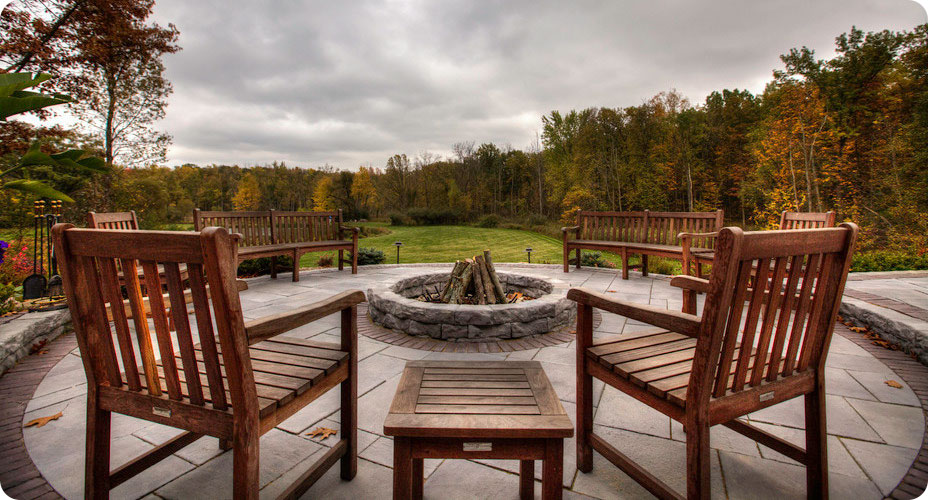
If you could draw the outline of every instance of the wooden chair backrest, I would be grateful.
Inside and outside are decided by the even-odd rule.
[[[94,229],[129,230],[139,230],[138,222],[135,211],[123,212],[109,212],[99,213],[90,211],[87,216],[88,227]]]
[[[706,298],[693,373],[687,394],[720,397],[755,387],[812,369],[822,370],[849,269],[858,229],[853,223],[846,223],[837,228],[779,231],[742,232],[739,228],[725,227],[719,234],[709,291]],[[749,352],[756,346],[756,354],[753,358]]]
[[[830,227],[835,227],[835,211],[806,213],[782,211],[779,227],[780,230],[802,229],[810,229]]]
[[[226,410],[230,408],[252,408],[245,401],[256,401],[256,392],[235,278],[236,243],[226,229],[211,227],[199,232],[141,231],[126,232],[94,229],[78,229],[69,224],[57,224],[52,231],[64,285],[88,382],[93,387],[106,386],[129,389],[125,396],[136,400],[137,404],[159,407],[165,398],[182,405]],[[130,325],[116,268],[133,269],[138,263],[143,270],[142,280],[133,273],[126,273],[124,286],[132,314]],[[197,362],[185,294],[193,305],[203,364]],[[154,421],[185,428],[182,411],[162,416]],[[176,343],[169,329],[166,310],[169,306],[176,333]],[[179,267],[186,264],[189,280],[186,293]],[[166,295],[164,295],[158,266],[163,266]],[[153,339],[145,310],[149,310],[155,334]],[[161,368],[156,365],[155,350],[160,354]],[[112,324],[107,322],[107,306],[113,319]],[[223,383],[222,372],[227,375],[228,387]],[[136,353],[141,360],[141,372],[136,360]]]
[[[225,228],[231,233],[236,233],[241,235],[239,242],[239,247],[245,247],[275,244],[275,235],[270,211],[203,211],[194,209],[194,223],[195,231],[199,231],[203,228],[211,226]]]
[[[317,212],[289,212],[271,211],[276,238],[275,243],[292,243],[312,241],[330,241],[340,239],[340,230],[342,222],[342,210]]]
[[[647,222],[648,234],[647,243],[678,246],[681,244],[678,236],[680,232],[701,233],[717,232],[722,228],[724,214],[723,210],[708,212],[648,212],[648,218]],[[694,238],[691,245],[692,248],[713,248],[714,238]]]
[[[577,239],[605,241],[617,241],[671,245],[678,246],[680,242],[678,236],[680,232],[705,233],[718,231],[722,228],[724,212],[720,210],[711,212],[652,212],[647,210],[635,212],[609,212],[579,211],[577,217],[577,225],[581,228]],[[698,248],[713,248],[714,238],[695,238],[691,246]]]

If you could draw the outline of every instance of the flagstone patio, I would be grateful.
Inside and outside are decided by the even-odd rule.
[[[830,489],[835,498],[881,498],[891,494],[919,453],[925,432],[925,418],[919,398],[902,378],[871,353],[842,335],[835,335],[826,366]],[[304,498],[388,498],[392,482],[392,440],[384,436],[382,425],[406,359],[540,360],[569,415],[575,416],[574,342],[510,352],[454,352],[413,349],[362,336],[360,340],[359,429],[359,471],[354,481],[344,482],[333,467]],[[27,406],[24,421],[61,412],[63,416],[43,427],[22,430],[29,455],[50,486],[67,499],[82,497],[86,387],[81,363],[76,350],[64,356],[45,376]],[[685,490],[684,438],[681,425],[598,381],[594,393],[596,431],[678,490]],[[805,498],[805,469],[789,459],[721,426],[713,428],[713,495],[717,498]],[[231,498],[232,452],[221,452],[215,438],[204,438],[112,491],[112,498]],[[357,275],[334,271],[304,272],[299,283],[264,277],[251,280],[241,299],[247,320],[297,307],[340,291],[386,285],[398,279],[440,269],[450,269],[450,265],[364,266]],[[338,391],[331,391],[261,438],[261,496],[275,496],[335,441],[311,439],[306,433],[318,426],[338,428]],[[517,498],[517,460],[426,460],[425,496],[432,498]],[[681,294],[663,277],[620,279],[614,270],[583,269],[565,274],[553,266],[501,266],[497,268],[549,279],[560,288],[584,286],[627,300],[680,310]],[[591,474],[576,471],[573,439],[565,443],[564,481],[566,498],[646,498],[651,495],[597,454]],[[112,421],[112,453],[115,466],[179,433],[173,429],[117,414]],[[796,399],[747,416],[753,424],[801,445],[803,441],[803,401]],[[337,340],[338,317],[332,316],[287,334],[295,337]],[[595,335],[629,333],[652,327],[604,312]],[[901,390],[886,385],[888,379],[902,383]],[[540,466],[536,465],[536,479],[540,479]],[[851,333],[838,324],[839,332]]]

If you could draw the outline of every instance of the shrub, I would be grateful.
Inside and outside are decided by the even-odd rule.
[[[650,257],[648,263],[648,269],[649,273],[668,275],[676,274],[681,269],[678,269],[677,262],[669,259]]]
[[[417,225],[448,225],[457,223],[459,220],[458,215],[455,211],[448,209],[414,208],[407,212],[408,217]]]
[[[262,258],[254,259],[243,261],[238,267],[238,276],[243,277],[250,277],[264,275],[270,273],[270,267],[271,257],[264,257]],[[292,257],[286,256],[278,256],[276,268],[278,272],[286,272],[293,270],[293,261]]]
[[[928,269],[928,253],[919,254],[896,251],[882,250],[884,251],[874,251],[863,253],[855,253],[852,259],[851,271],[856,272],[880,271],[915,270]]]
[[[373,265],[385,263],[385,255],[383,251],[372,248],[358,248],[358,265]]]
[[[501,221],[499,216],[495,214],[489,214],[484,216],[478,221],[477,226],[483,228],[494,228],[498,227]]]
[[[398,226],[402,226],[411,225],[412,223],[411,219],[407,215],[400,212],[391,212],[388,216],[391,225]]]
[[[613,268],[614,266],[609,262],[604,259],[601,253],[597,252],[587,252],[581,254],[581,265],[588,267]]]
[[[333,264],[333,256],[325,254],[320,256],[317,262],[317,267],[331,267]]]
[[[531,214],[528,219],[528,226],[541,226],[546,225],[549,221],[545,216],[538,214]]]
[[[375,226],[360,226],[360,237],[365,237],[389,234],[391,231],[387,228]]]
[[[1,316],[19,309],[19,305],[14,298],[17,288],[13,283],[6,284],[0,283],[0,316]]]

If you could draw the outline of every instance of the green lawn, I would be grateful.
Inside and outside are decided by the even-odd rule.
[[[391,233],[362,238],[359,242],[359,246],[373,248],[383,251],[387,258],[386,263],[396,263],[396,248],[393,243],[400,240],[403,244],[400,250],[400,263],[453,262],[457,260],[471,257],[487,249],[491,250],[494,262],[527,262],[525,248],[532,247],[532,263],[561,263],[561,242],[553,238],[527,231],[511,229],[485,228],[462,226],[387,226],[383,224],[369,223],[365,225],[386,227]]]

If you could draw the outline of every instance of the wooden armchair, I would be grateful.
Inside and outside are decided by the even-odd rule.
[[[702,265],[711,264],[714,258],[714,251],[706,249],[712,247],[708,242],[718,237],[718,232],[704,232],[700,233],[685,232],[678,234],[683,250],[683,274],[690,274],[695,263],[696,277],[703,277]],[[807,213],[782,211],[778,230],[785,230],[828,228],[835,226],[835,211],[821,212],[813,212]]]
[[[821,499],[828,496],[824,371],[825,361],[857,234],[857,226],[847,222],[840,227],[802,231],[772,231],[744,233],[738,228],[723,228],[718,235],[713,272],[709,281],[687,276],[675,278],[679,286],[708,294],[701,316],[619,301],[595,292],[572,288],[567,296],[578,303],[577,354],[577,460],[579,471],[592,471],[592,450],[596,450],[658,497],[679,499],[680,495],[592,431],[592,377],[596,377],[683,424],[686,434],[687,498],[710,498],[710,426],[722,424],[807,466],[807,496]],[[743,415],[800,396],[805,398],[806,444],[805,450],[737,419]],[[592,314],[595,307],[666,329],[662,332],[615,336],[592,341]],[[757,274],[750,285],[753,268]]]
[[[234,498],[258,498],[259,485],[259,437],[330,389],[341,385],[341,440],[285,491],[284,497],[299,497],[332,465],[341,459],[341,477],[352,480],[357,468],[357,304],[365,300],[362,291],[345,292],[303,308],[244,323],[236,282],[236,240],[223,228],[207,227],[200,233],[77,229],[69,224],[57,224],[52,231],[88,385],[85,498],[108,498],[109,490],[205,435],[219,437],[221,447],[234,450],[231,477]],[[112,411],[188,431],[117,468],[110,471],[110,421]],[[279,334],[333,313],[341,313],[341,345],[276,336]],[[133,318],[129,321],[117,272],[117,262],[124,268],[142,267],[143,277],[127,272],[124,286]],[[185,291],[179,268],[185,263],[189,272],[189,292],[194,306],[193,329],[185,305]],[[165,302],[169,302],[177,336],[169,333]],[[149,300],[154,333],[154,343],[145,314],[145,300]],[[168,295],[162,296],[158,265],[162,266]],[[143,298],[143,289],[159,291]]]

